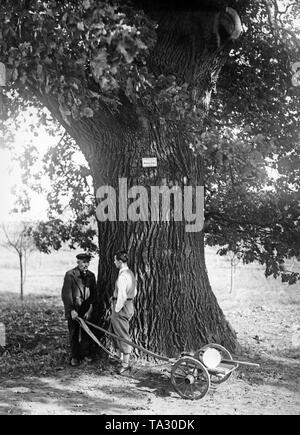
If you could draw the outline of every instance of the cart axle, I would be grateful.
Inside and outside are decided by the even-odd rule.
[[[186,384],[190,385],[195,383],[195,377],[192,375],[188,375],[187,377],[186,375],[185,382]]]

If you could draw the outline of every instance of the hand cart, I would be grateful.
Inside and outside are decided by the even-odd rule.
[[[78,317],[77,320],[80,325],[91,338],[106,352],[113,357],[115,356],[107,349],[100,342],[87,325],[89,325],[114,338],[125,342],[135,348],[157,359],[171,363],[171,382],[175,390],[182,398],[190,400],[197,400],[203,398],[208,392],[212,384],[220,384],[228,380],[234,371],[241,365],[253,367],[261,367],[256,363],[252,363],[244,361],[234,360],[228,350],[224,347],[215,343],[206,344],[194,353],[182,353],[179,359],[173,359],[156,354],[136,344],[98,326],[90,322]]]

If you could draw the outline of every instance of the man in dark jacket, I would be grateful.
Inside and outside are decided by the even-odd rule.
[[[91,258],[89,254],[82,253],[76,256],[77,260],[77,267],[67,272],[65,276],[62,291],[62,300],[64,305],[66,318],[68,322],[69,335],[71,351],[71,358],[70,362],[72,366],[77,366],[83,358],[88,362],[92,362],[92,357],[93,341],[80,327],[76,319],[78,316],[86,320],[90,319],[93,309],[93,305],[96,301],[96,282],[95,275],[91,272],[88,269]]]

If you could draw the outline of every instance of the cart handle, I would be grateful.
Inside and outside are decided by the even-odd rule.
[[[136,348],[149,355],[155,358],[172,363],[177,361],[173,359],[159,355],[146,349],[141,346],[137,345],[137,344],[117,335],[98,326],[86,320],[85,322],[82,318],[77,318],[80,324],[86,323],[96,329],[100,330],[100,331],[113,337],[116,339],[124,342],[135,348]]]
[[[221,363],[232,363],[240,365],[256,367],[260,367],[260,364],[247,362],[245,361],[241,361],[232,359],[223,359],[222,358]]]

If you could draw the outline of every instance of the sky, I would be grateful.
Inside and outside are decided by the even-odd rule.
[[[21,170],[19,164],[14,159],[10,150],[0,148],[0,223],[9,220],[15,221],[24,220],[47,220],[47,215],[48,203],[46,197],[47,192],[50,190],[50,181],[47,175],[42,179],[42,183],[44,195],[39,195],[33,191],[29,191],[31,200],[31,208],[29,212],[21,215],[11,214],[16,199],[12,191],[16,187],[18,191],[23,185],[21,178]],[[22,127],[13,132],[14,136],[14,143],[12,147],[16,155],[23,155],[25,146],[30,145],[36,147],[39,153],[37,162],[33,165],[33,173],[36,173],[43,169],[42,159],[48,149],[57,145],[63,135],[63,131],[58,132],[57,136],[53,136],[49,135],[43,125],[37,128],[35,134],[30,129],[30,124],[38,124],[38,119],[36,110],[32,108],[22,115],[25,119],[21,122]],[[73,160],[75,164],[83,165],[87,165],[84,156],[80,151],[74,153]]]
[[[17,162],[13,161],[11,151],[0,149],[0,222],[8,220],[20,220],[21,216],[13,215],[13,217],[10,213],[14,205],[15,198],[12,192],[12,190],[15,186],[22,187],[21,172]],[[51,137],[41,128],[37,137],[28,131],[25,123],[23,128],[16,132],[15,139],[14,148],[21,151],[24,145],[31,143],[39,148],[41,156],[46,152],[48,148],[54,145],[60,139]],[[47,202],[45,197],[31,192],[31,209],[29,213],[23,215],[21,219],[46,219]]]

